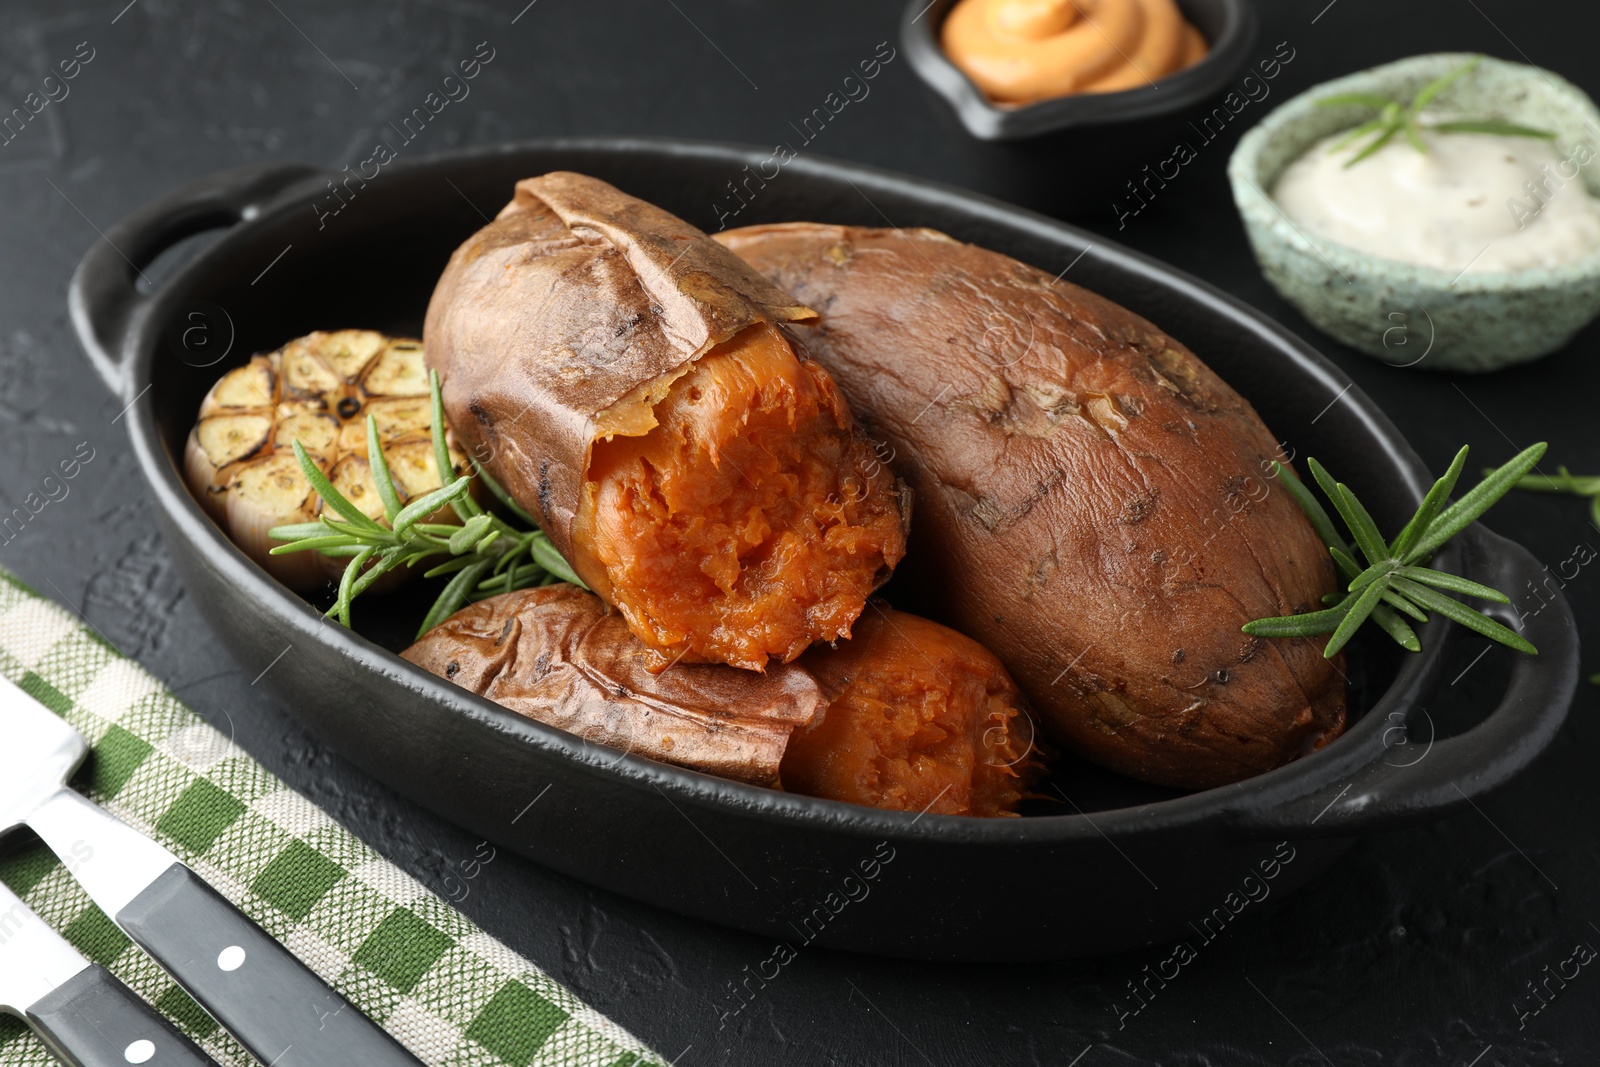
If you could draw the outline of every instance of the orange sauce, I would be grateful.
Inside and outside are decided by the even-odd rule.
[[[1173,0],[962,0],[949,12],[941,31],[942,45],[948,56],[993,102],[1018,105],[1071,94],[1120,91],[1145,86],[1200,61],[1208,47],[1200,32],[1182,16]]]

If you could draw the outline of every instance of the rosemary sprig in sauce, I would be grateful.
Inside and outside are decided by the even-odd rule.
[[[1469,62],[1444,74],[1426,85],[1406,104],[1374,93],[1349,93],[1333,95],[1316,101],[1318,106],[1329,107],[1354,105],[1377,109],[1376,117],[1352,129],[1329,148],[1336,152],[1371,134],[1370,141],[1344,165],[1350,167],[1373,155],[1396,136],[1402,134],[1417,151],[1427,154],[1427,147],[1421,136],[1420,118],[1424,109],[1447,88],[1477,68],[1483,57],[1478,55]],[[1470,133],[1550,139],[1556,136],[1553,132],[1494,119],[1461,119],[1427,124],[1429,130],[1442,133]]]

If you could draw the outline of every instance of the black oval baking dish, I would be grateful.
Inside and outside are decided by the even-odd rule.
[[[952,109],[972,137],[987,141],[1021,140],[1079,127],[1147,119],[1181,110],[1214,95],[1230,83],[1247,60],[1259,31],[1259,17],[1250,0],[1178,0],[1179,9],[1205,36],[1209,52],[1200,62],[1151,84],[1122,92],[1074,94],[1020,106],[996,106],[946,55],[939,41],[939,27],[957,0],[910,0],[901,19],[901,40],[911,64],[923,81]]]
[[[335,200],[326,173],[300,166],[264,165],[209,176],[135,212],[88,252],[71,285],[71,314],[85,349],[120,401],[159,522],[191,595],[240,664],[264,685],[351,761],[405,795],[498,844],[612,891],[778,939],[895,956],[955,960],[1022,960],[1107,952],[1178,937],[1269,864],[1279,893],[1310,881],[1358,835],[1434,817],[1510,779],[1547,745],[1564,719],[1577,675],[1577,639],[1569,610],[1558,601],[1529,621],[1525,632],[1543,654],[1514,657],[1503,702],[1474,729],[1434,744],[1422,761],[1387,759],[1396,729],[1437,691],[1450,629],[1437,621],[1424,628],[1421,655],[1369,643],[1351,653],[1353,725],[1327,748],[1279,770],[1227,787],[1181,796],[1071,763],[1054,776],[1064,800],[1022,819],[975,819],[883,811],[741,785],[600,747],[509,712],[397,658],[409,635],[383,619],[419,615],[375,601],[357,604],[358,633],[343,629],[246,559],[191,499],[178,462],[201,395],[224,369],[312,329],[357,326],[415,334],[434,282],[452,249],[506,202],[516,179],[560,168],[592,173],[708,228],[715,223],[717,189],[765,154],[737,147],[645,140],[550,141],[460,151],[389,168]],[[792,219],[931,226],[1070,277],[1151,319],[1191,346],[1247,397],[1298,455],[1316,454],[1344,473],[1386,528],[1410,516],[1428,479],[1423,466],[1386,417],[1327,360],[1258,313],[1200,281],[1067,226],[978,196],[866,168],[803,157],[749,205],[750,222]],[[1503,590],[1540,575],[1540,565],[1521,548],[1475,526],[1447,550],[1446,567]],[[229,230],[148,296],[134,288],[135,269],[189,234],[225,225]]]

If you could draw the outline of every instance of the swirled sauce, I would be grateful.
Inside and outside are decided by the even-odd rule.
[[[947,15],[941,31],[942,45],[949,58],[994,102],[1020,104],[1077,93],[1118,91],[1144,86],[1195,63],[1206,55],[1207,45],[1199,31],[1184,19],[1173,0],[960,0]]]

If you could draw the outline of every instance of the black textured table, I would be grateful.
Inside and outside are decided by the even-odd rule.
[[[1377,398],[1436,470],[1465,442],[1486,463],[1545,438],[1554,463],[1600,474],[1593,408],[1600,330],[1588,329],[1566,351],[1530,367],[1479,379],[1394,370],[1324,340],[1268,289],[1252,262],[1223,177],[1237,135],[1294,92],[1344,72],[1426,50],[1476,50],[1551,67],[1600,94],[1593,5],[1572,0],[1264,0],[1260,58],[1292,53],[1276,78],[1135,215],[1125,185],[1170,155],[1182,118],[1036,148],[982,147],[964,138],[895,53],[862,96],[802,133],[803,123],[861,62],[897,49],[898,4],[863,0],[510,0],[476,3],[145,0],[54,4],[5,0],[0,3],[0,114],[7,114],[66,60],[78,74],[27,123],[9,122],[0,154],[0,516],[32,499],[44,508],[0,532],[0,564],[76,609],[255,756],[424,883],[459,897],[466,913],[680,1064],[1220,1064],[1590,1064],[1600,1055],[1600,969],[1548,982],[1581,943],[1600,948],[1600,734],[1589,684],[1552,751],[1514,786],[1437,824],[1365,840],[1311,889],[1255,906],[1167,981],[1146,979],[1170,953],[1159,947],[1112,958],[1023,967],[932,966],[805,950],[747,1004],[732,991],[773,949],[765,941],[639,906],[503,854],[465,883],[459,872],[478,842],[355,772],[250,684],[261,666],[231,663],[188,602],[152,525],[114,403],[90,372],[70,332],[63,293],[72,267],[98,231],[152,197],[211,170],[270,159],[356,166],[465,58],[490,56],[464,98],[452,99],[402,151],[419,155],[461,144],[557,135],[652,134],[794,146],[975,188],[1072,221],[1194,272],[1249,301],[1317,345]],[[1554,567],[1600,536],[1580,500],[1515,495],[1488,520]],[[1492,701],[1503,672],[1465,643],[1439,722],[1466,725]],[[1586,636],[1600,635],[1600,571],[1584,568],[1567,588]],[[76,453],[77,477],[47,493],[43,478]]]

